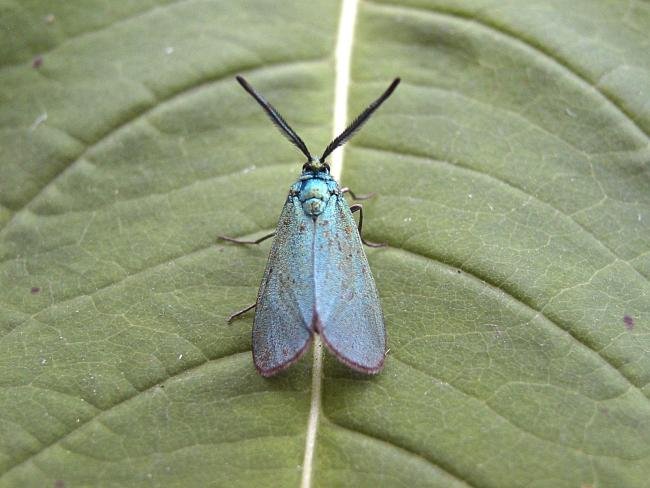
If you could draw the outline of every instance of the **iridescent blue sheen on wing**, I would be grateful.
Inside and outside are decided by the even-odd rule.
[[[263,376],[270,376],[292,364],[303,354],[309,345],[314,332],[321,334],[326,345],[341,361],[353,368],[366,373],[376,373],[382,369],[385,353],[385,329],[378,296],[357,228],[349,207],[336,182],[325,172],[305,173],[292,187],[282,212],[264,276],[258,295],[253,332],[253,354],[256,367]]]
[[[314,292],[313,281],[313,223],[311,218],[306,216],[298,199],[290,196],[284,206],[280,218],[264,275],[258,294],[252,337],[252,347],[254,362],[257,369],[263,376],[270,376],[291,365],[302,356],[311,342],[312,334],[311,326],[313,313]]]
[[[329,200],[328,204],[322,214],[318,216],[314,246],[314,271],[316,314],[314,328],[322,337],[324,343],[342,362],[353,368],[366,373],[377,373],[382,369],[385,356],[386,340],[383,316],[376,288],[355,222],[345,198],[341,195],[334,195]]]

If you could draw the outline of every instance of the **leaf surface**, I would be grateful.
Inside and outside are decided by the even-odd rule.
[[[308,468],[313,486],[640,487],[650,475],[650,284],[650,109],[649,6],[643,2],[579,2],[445,1],[360,2],[355,20],[348,111],[354,117],[398,75],[403,84],[346,148],[341,183],[359,193],[377,192],[364,206],[364,237],[388,246],[367,251],[386,317],[390,350],[383,373],[373,378],[355,374],[326,355],[322,379],[313,384],[311,354],[275,379],[259,378],[250,360],[250,317],[225,327],[224,318],[254,301],[270,244],[249,248],[216,241],[216,235],[259,237],[274,229],[286,192],[299,171],[303,156],[283,140],[233,77],[241,73],[274,104],[316,154],[331,140],[340,5],[329,2],[210,2],[206,1],[80,2],[59,5],[1,0],[0,5],[0,355],[0,486],[297,486]],[[319,419],[312,464],[304,465],[309,417]],[[314,384],[321,400],[313,409]]]

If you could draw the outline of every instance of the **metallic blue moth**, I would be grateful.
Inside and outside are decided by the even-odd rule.
[[[344,196],[348,189],[340,187],[330,174],[330,168],[325,160],[330,153],[343,144],[368,120],[371,115],[392,93],[400,82],[399,78],[395,79],[384,93],[372,103],[338,136],[329,144],[320,158],[312,156],[305,144],[273,106],[242,77],[237,75],[237,81],[259,103],[276,126],[307,157],[298,180],[291,186],[275,232],[254,241],[247,241],[221,236],[225,240],[240,243],[259,243],[268,238],[275,236],[258,294],[256,303],[230,316],[228,322],[256,307],[252,338],[252,350],[255,367],[262,376],[272,376],[297,361],[307,350],[315,333],[319,334],[327,348],[343,363],[355,370],[369,374],[377,374],[383,367],[386,348],[386,334],[382,311],[375,285],[361,242],[373,246],[360,236],[363,219],[362,206],[357,204],[349,206]],[[359,228],[351,214],[359,210]]]

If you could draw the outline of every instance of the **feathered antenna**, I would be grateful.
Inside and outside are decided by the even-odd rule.
[[[393,92],[400,82],[400,78],[393,79],[393,81],[383,94],[373,102],[358,116],[354,120],[349,126],[328,145],[320,159],[321,162],[324,162],[326,157],[338,147],[345,143],[349,139],[353,136],[370,117],[374,111],[378,109],[381,105]]]
[[[300,137],[295,132],[273,106],[260,94],[241,76],[236,76],[237,80],[244,89],[260,104],[274,124],[289,141],[301,150],[301,151],[307,158],[309,162],[313,159],[306,145]]]

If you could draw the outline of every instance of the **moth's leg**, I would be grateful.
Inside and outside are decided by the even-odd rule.
[[[224,240],[235,243],[240,244],[258,244],[274,236],[276,233],[275,231],[271,233],[260,238],[256,240],[244,240],[233,238],[226,236],[218,236],[218,238]],[[229,323],[243,315],[247,312],[256,307],[256,302],[230,315],[227,319],[227,323]]]
[[[341,189],[341,193],[343,194],[345,193],[349,193],[355,201],[366,200],[371,198],[377,194],[374,192],[367,194],[360,195],[356,195],[350,188],[346,187],[345,187]]]
[[[254,303],[250,305],[241,310],[238,311],[232,314],[227,318],[227,322],[228,324],[232,323],[233,320],[240,317],[246,313],[247,312],[256,307],[256,303]]]
[[[384,247],[387,245],[383,243],[375,243],[365,240],[362,235],[363,209],[362,205],[358,204],[355,204],[349,207],[352,213],[359,211],[359,219],[358,228],[359,234],[361,238],[362,243],[370,247],[378,248],[379,247]]]
[[[275,236],[276,232],[274,230],[273,232],[260,238],[256,240],[243,240],[226,236],[216,236],[220,239],[235,243],[242,244],[258,244],[274,236]]]

